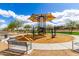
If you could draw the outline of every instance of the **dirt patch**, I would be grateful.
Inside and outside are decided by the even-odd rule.
[[[65,50],[33,50],[31,54],[29,55],[32,56],[79,56],[79,53],[77,53],[69,49]],[[26,53],[25,55],[27,55]]]
[[[59,43],[68,42],[73,40],[73,37],[68,35],[62,34],[57,34],[55,38],[52,38],[51,34],[47,34],[43,36],[41,35],[35,35],[33,39],[33,35],[29,35],[17,36],[16,39],[21,38],[18,40],[23,41],[29,41],[29,40],[33,42],[34,43]]]
[[[4,50],[8,49],[8,44],[4,43],[5,42],[0,42],[0,52]]]
[[[68,35],[61,34],[57,34],[55,38],[51,38],[51,35],[49,34],[47,34],[46,37],[39,39],[33,41],[33,43],[59,43],[68,42],[73,40],[73,37]]]

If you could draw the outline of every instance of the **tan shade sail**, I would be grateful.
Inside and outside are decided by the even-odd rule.
[[[50,13],[47,14],[33,14],[29,19],[34,22],[39,22],[39,21],[38,17],[43,16],[44,17],[43,22],[49,21],[54,19],[57,18]]]

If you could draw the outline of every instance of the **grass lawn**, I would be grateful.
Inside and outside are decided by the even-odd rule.
[[[74,35],[79,35],[79,32],[71,32],[73,33],[69,32],[56,32],[59,33],[67,34]]]

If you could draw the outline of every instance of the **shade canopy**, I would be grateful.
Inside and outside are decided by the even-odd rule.
[[[43,22],[50,21],[56,18],[55,16],[54,16],[50,13],[46,14],[32,14],[32,15],[29,19],[34,22],[40,22],[40,19],[39,18],[43,17]]]

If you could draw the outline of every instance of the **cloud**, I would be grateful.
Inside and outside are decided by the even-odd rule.
[[[8,24],[4,24],[5,22],[5,20],[1,19],[0,20],[0,30],[8,26],[6,25]]]
[[[3,23],[5,23],[5,20],[1,19],[0,20],[0,24]]]
[[[0,9],[0,15],[2,15],[4,17],[11,17],[12,15],[13,18],[17,16],[16,15],[13,11],[9,10],[6,10]]]
[[[29,15],[19,15],[10,10],[4,10],[0,9],[0,15],[4,17],[13,17],[15,19],[27,22],[33,22],[27,19],[31,16]]]
[[[56,23],[60,25],[62,24],[65,25],[67,21],[71,20],[74,21],[79,21],[79,10],[77,9],[68,9],[70,10],[65,10],[61,12],[56,12],[51,14],[53,15],[57,18],[51,21],[51,22]]]
[[[29,15],[19,15],[14,12],[10,10],[6,10],[0,9],[0,15],[3,17],[8,17],[6,18],[12,17],[14,19],[19,20],[25,23],[29,23],[33,21],[27,19],[31,16]],[[3,23],[6,23],[6,21],[2,19],[0,19],[0,29],[3,28],[4,28],[8,25]]]
[[[4,17],[11,17],[12,16],[14,18],[17,16],[14,12],[10,10],[6,10],[0,9],[0,15],[2,15]]]
[[[79,9],[68,9],[68,10],[63,10],[62,12],[56,12],[54,13],[52,12],[52,15],[54,15],[56,17],[55,19],[49,22],[46,22],[46,25],[50,24],[50,25],[54,25],[54,26],[63,26],[63,25],[66,25],[66,23],[70,20],[72,20],[72,21],[79,21]],[[33,23],[34,24],[37,25],[37,23]],[[32,24],[32,23],[31,24]]]
[[[1,26],[0,24],[0,29],[2,29],[8,26],[6,25],[8,24],[2,24]]]
[[[16,19],[19,20],[23,21],[27,23],[32,22],[32,21],[28,19],[30,16],[31,15],[24,16],[26,15],[18,15],[17,14]]]
[[[5,17],[10,17],[10,15],[8,11],[0,9],[0,15],[4,16]]]
[[[8,14],[14,18],[16,18],[17,15],[12,11],[10,10],[6,12],[10,13]]]
[[[69,10],[64,10],[60,12],[51,12],[53,16],[54,15],[56,18],[55,19],[51,21],[46,23],[46,25],[50,24],[51,25],[60,26],[65,25],[68,20],[77,21],[79,21],[79,9],[67,9]],[[28,19],[31,15],[19,15],[14,12],[10,10],[4,10],[0,9],[0,15],[2,15],[4,17],[13,17],[15,19],[20,20],[26,23],[23,24],[29,24],[33,25],[34,24],[38,24],[36,23],[35,23]],[[5,21],[4,20],[0,20],[0,23],[4,23]]]

